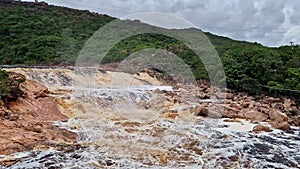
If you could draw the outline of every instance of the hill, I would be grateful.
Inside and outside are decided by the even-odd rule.
[[[90,12],[86,10],[78,10],[50,5],[44,3],[24,2],[9,0],[0,0],[0,63],[5,64],[49,65],[70,65],[74,64],[80,51],[85,43],[92,35],[96,31],[101,27],[117,18]],[[288,96],[300,101],[300,46],[284,46],[276,48],[266,47],[256,43],[252,43],[233,40],[229,38],[219,36],[206,32],[205,34],[215,47],[223,63],[227,79],[226,79],[228,87],[240,91],[245,91],[253,94],[264,93],[275,95]],[[154,34],[146,34],[144,35],[137,35],[126,39],[117,44],[109,52],[103,63],[119,62],[130,54],[143,49],[155,47],[168,50],[176,54],[184,60],[192,69],[197,79],[209,79],[201,61],[187,46],[178,41],[166,36]],[[4,80],[0,86],[4,86],[6,82]],[[3,92],[7,91],[4,87]],[[183,31],[191,31],[189,30],[180,30]],[[5,76],[4,72],[1,76]]]

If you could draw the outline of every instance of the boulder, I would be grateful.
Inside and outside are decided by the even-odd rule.
[[[269,116],[271,120],[271,121],[282,122],[287,122],[288,120],[288,116],[284,113],[280,112],[282,111],[276,110],[271,111],[269,112]]]
[[[284,103],[283,105],[286,112],[292,111],[292,105],[294,105],[294,102],[290,99],[286,99],[285,98]]]
[[[222,117],[225,118],[237,118],[238,117],[238,113],[239,111],[228,106],[225,106],[225,108],[223,112],[222,113]]]
[[[265,114],[264,113],[253,110],[243,110],[239,112],[238,115],[239,118],[243,118],[251,120],[253,122],[262,122],[267,120],[268,118],[269,117]]]
[[[287,122],[282,122],[272,121],[270,122],[269,122],[272,126],[273,127],[277,129],[286,130],[291,130],[291,127],[289,123]]]
[[[200,106],[196,106],[196,107],[191,109],[194,109],[190,111],[195,114],[197,116],[201,116],[205,117],[208,116],[208,109],[206,107]]]
[[[261,125],[258,125],[254,127],[252,131],[255,132],[263,132],[261,131],[267,132],[271,132],[272,131],[269,127]]]
[[[222,114],[220,112],[210,109],[209,108],[207,116],[213,118],[222,118]]]

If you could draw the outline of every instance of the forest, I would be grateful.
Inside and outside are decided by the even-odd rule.
[[[84,10],[77,10],[68,8],[49,5],[45,3],[33,2],[25,2],[9,0],[0,0],[0,61],[2,65],[74,65],[81,49],[89,38],[101,27],[117,18],[112,17]],[[267,47],[255,42],[250,42],[238,41],[225,37],[214,35],[208,32],[204,32],[219,54],[225,70],[227,86],[233,90],[247,92],[255,95],[260,94],[264,94],[280,96],[287,96],[300,101],[300,46],[287,44],[286,46],[276,47]],[[123,40],[113,47],[107,54],[102,63],[120,62],[129,55],[140,50],[150,48],[157,48],[164,49],[176,54],[186,62],[192,69],[194,74],[197,79],[208,79],[208,75],[201,61],[189,47],[179,41],[167,36],[152,34],[141,34]],[[6,87],[7,81],[7,72],[1,71],[0,92],[2,96],[10,90]],[[191,31],[187,29],[179,31]]]

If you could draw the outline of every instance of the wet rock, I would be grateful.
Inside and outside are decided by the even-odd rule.
[[[253,149],[254,147],[253,151],[255,151],[250,153],[252,153],[256,154],[254,153],[263,154],[270,154],[270,152],[273,148],[265,144],[255,143]]]
[[[252,131],[255,132],[263,132],[261,131],[267,132],[271,132],[272,131],[269,127],[261,125],[258,125],[254,127]]]
[[[110,166],[114,165],[114,162],[111,160],[106,160],[105,162],[106,166]]]
[[[18,159],[14,160],[7,160],[0,162],[0,168],[2,164],[3,167],[4,166],[10,166],[20,161],[21,160]]]
[[[274,154],[273,158],[271,159],[267,159],[267,161],[279,163],[290,167],[294,167],[296,168],[300,166],[296,166],[298,165],[290,161],[285,157],[281,154]]]
[[[53,156],[55,154],[48,154],[44,156],[39,159],[47,159]]]
[[[52,165],[56,164],[54,163],[56,162],[47,162],[46,164],[45,162],[45,167],[54,167]]]
[[[77,154],[74,154],[70,157],[77,159],[81,158],[81,155]]]
[[[242,122],[241,119],[224,119],[226,120],[222,120],[225,122]]]
[[[239,156],[236,155],[228,157],[230,160],[235,162],[239,160]]]

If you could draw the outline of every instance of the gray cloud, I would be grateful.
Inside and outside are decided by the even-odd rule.
[[[300,13],[296,10],[300,9],[300,1],[282,0],[197,0],[170,0],[166,1],[156,0],[112,0],[108,1],[104,0],[46,0],[48,3],[82,9],[88,9],[99,13],[103,13],[118,17],[123,17],[131,14],[145,12],[163,12],[179,16],[184,18],[205,31],[206,31],[240,40],[255,41],[270,46],[276,46],[289,44],[290,40],[300,44],[299,35]]]
[[[293,6],[293,11],[291,16],[290,19],[292,23],[297,24],[299,25],[300,23],[300,15],[299,11],[300,7],[300,1],[296,1],[294,5]]]

